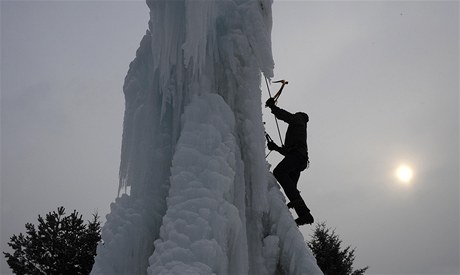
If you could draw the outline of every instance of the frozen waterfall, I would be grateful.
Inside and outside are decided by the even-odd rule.
[[[209,0],[205,1],[165,0],[147,0],[150,11],[149,27],[132,62],[124,83],[125,105],[120,172],[120,195],[111,206],[111,211],[102,230],[103,244],[99,245],[92,274],[322,274],[285,204],[285,200],[268,168],[265,158],[265,144],[261,105],[261,73],[268,78],[272,77],[274,64],[271,52],[271,0]]]

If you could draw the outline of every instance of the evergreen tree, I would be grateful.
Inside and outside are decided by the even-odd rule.
[[[311,240],[307,243],[316,259],[318,265],[325,275],[362,275],[370,267],[365,267],[357,270],[353,270],[353,263],[355,259],[355,248],[351,249],[349,245],[344,249],[341,248],[342,242],[336,234],[334,230],[327,228],[325,223],[317,223]]]
[[[13,254],[3,252],[11,269],[17,274],[89,274],[94,263],[94,258],[96,254],[96,248],[101,239],[100,234],[101,230],[99,218],[97,214],[93,214],[93,219],[85,225],[81,215],[75,211],[66,217],[64,207],[59,207],[56,212],[48,213],[44,219],[39,215],[37,228],[31,223],[26,223],[26,234],[13,235],[10,239],[9,246],[14,250]]]

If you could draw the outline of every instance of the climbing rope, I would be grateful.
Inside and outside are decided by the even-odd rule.
[[[280,130],[278,122],[278,120],[275,115],[275,121],[277,129],[281,144],[281,146],[284,146]],[[267,88],[268,93],[270,97],[271,99],[272,97],[271,93],[268,82],[267,77],[264,76],[265,81]],[[277,97],[279,97],[279,94],[277,94]],[[276,97],[275,101],[277,99]]]

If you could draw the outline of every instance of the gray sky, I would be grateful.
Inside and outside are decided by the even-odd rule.
[[[279,106],[291,111],[305,111],[310,115],[309,140],[311,168],[302,174],[299,187],[316,220],[335,228],[345,244],[356,248],[356,267],[370,266],[369,274],[459,274],[459,51],[458,2],[331,2],[280,1],[273,5],[273,47],[276,79],[284,78],[290,81],[279,101]],[[2,252],[10,235],[24,232],[24,224],[62,205],[70,212],[75,208],[87,218],[95,211],[105,216],[117,192],[123,106],[122,84],[128,68],[147,26],[149,8],[141,1],[1,1],[1,234]],[[414,177],[409,185],[402,184],[394,177],[394,171],[403,162],[413,167]],[[278,141],[272,116],[266,112],[267,130]],[[274,166],[281,158],[273,152],[268,159]],[[312,227],[304,226],[301,230],[308,239]],[[7,271],[6,263],[2,260],[2,274]],[[272,93],[279,87],[272,84]],[[265,100],[267,89],[262,85]]]

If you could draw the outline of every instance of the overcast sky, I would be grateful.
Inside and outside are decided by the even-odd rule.
[[[459,268],[459,6],[458,2],[368,2],[330,2],[278,1],[273,4],[273,46],[276,79],[284,78],[290,81],[279,101],[279,106],[291,111],[306,111],[310,116],[308,139],[312,167],[302,174],[299,184],[302,194],[317,221],[324,221],[340,235],[345,244],[356,248],[356,268],[370,265],[369,274],[459,274]],[[117,194],[123,108],[122,82],[148,23],[148,8],[143,1],[8,1],[1,0],[1,223],[1,250],[6,251],[9,236],[25,231],[24,224],[62,205],[70,212],[75,208],[88,219],[96,210],[104,217]],[[402,162],[412,167],[415,175],[410,184],[402,184],[393,174]],[[268,112],[264,114],[268,132],[278,141],[273,118]],[[280,158],[273,152],[267,159],[275,166]],[[308,240],[312,226],[302,226],[301,230]],[[2,274],[9,270],[2,258]],[[263,100],[267,98],[266,86],[262,86]],[[272,93],[279,86],[271,85]]]

